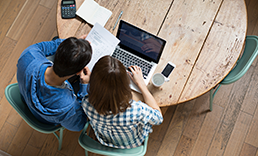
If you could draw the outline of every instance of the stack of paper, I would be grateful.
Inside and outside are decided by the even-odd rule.
[[[104,27],[106,23],[112,14],[113,13],[109,10],[101,6],[96,2],[93,0],[85,0],[78,10],[77,10],[76,14],[86,21],[88,23],[92,25],[94,25],[98,22],[100,25]]]

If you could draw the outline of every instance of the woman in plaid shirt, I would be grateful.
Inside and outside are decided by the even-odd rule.
[[[133,148],[141,145],[146,137],[152,132],[152,125],[160,125],[163,121],[163,117],[160,109],[157,103],[145,85],[140,67],[134,66],[129,67],[132,73],[127,73],[125,68],[121,62],[110,56],[104,56],[94,66],[90,77],[88,89],[88,95],[83,99],[82,106],[89,119],[90,124],[94,131],[95,135],[100,143],[107,146],[118,148]],[[142,93],[145,103],[132,100],[132,96],[130,86],[130,80],[129,75],[134,82],[139,88]]]

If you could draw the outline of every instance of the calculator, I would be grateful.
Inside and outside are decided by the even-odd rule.
[[[75,18],[74,17],[76,16],[76,5],[75,0],[62,0],[61,5],[61,15],[63,19]]]

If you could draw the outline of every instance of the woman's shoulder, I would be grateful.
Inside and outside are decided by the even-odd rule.
[[[93,106],[89,103],[88,99],[88,95],[86,95],[82,100],[82,101],[81,105],[83,109],[88,111],[91,110],[89,111],[94,111],[95,110]]]
[[[139,112],[149,110],[153,108],[150,107],[145,103],[141,101],[136,101],[132,100],[131,103],[131,107],[128,108],[130,109],[137,110]]]
[[[145,103],[141,101],[136,101],[132,100],[131,107],[129,109],[137,110],[140,114],[141,111],[141,113],[146,114],[148,112],[152,113],[155,112],[159,112],[158,110],[154,109],[153,108],[149,106]]]
[[[137,107],[142,107],[147,104],[143,103],[145,102],[140,101],[131,100],[131,106],[132,108]]]

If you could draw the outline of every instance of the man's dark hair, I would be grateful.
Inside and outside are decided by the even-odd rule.
[[[78,39],[74,37],[70,37],[63,41],[59,46],[56,52],[54,62],[53,69],[56,74],[60,77],[62,77],[72,75],[80,71],[88,64],[91,59],[92,53],[92,49],[89,43],[89,42],[84,39]]]

